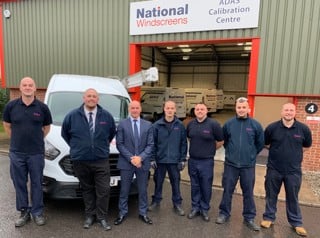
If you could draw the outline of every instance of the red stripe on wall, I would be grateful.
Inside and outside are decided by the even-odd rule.
[[[4,43],[3,36],[3,7],[1,3],[0,5],[0,70],[1,86],[2,88],[6,88],[5,68],[4,53],[4,46],[3,41]]]
[[[135,44],[130,44],[129,53],[129,75],[133,74],[137,72],[141,71],[141,46],[139,46]],[[133,87],[135,88],[130,88],[128,91],[132,100],[135,100],[140,101],[140,87]]]
[[[253,116],[254,114],[254,96],[253,96],[256,92],[257,77],[258,69],[259,53],[260,43],[260,39],[259,39],[256,38],[252,39],[252,44],[250,60],[249,72],[248,79],[248,93],[249,105],[251,109],[250,115]]]

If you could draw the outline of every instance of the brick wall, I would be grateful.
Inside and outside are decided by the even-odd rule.
[[[311,148],[307,150],[304,154],[304,158],[302,166],[304,171],[316,171],[320,172],[320,121],[317,120],[320,118],[320,98],[298,98],[296,119],[308,125],[312,132],[313,142],[313,144]],[[313,114],[309,114],[305,112],[305,106],[309,103],[314,103],[319,107],[317,112]],[[315,120],[309,120],[312,118],[307,119],[307,117],[314,117]]]

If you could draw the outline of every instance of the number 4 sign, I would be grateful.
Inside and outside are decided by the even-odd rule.
[[[306,113],[313,114],[317,112],[318,111],[318,107],[317,104],[313,103],[308,103],[305,107],[305,109]]]

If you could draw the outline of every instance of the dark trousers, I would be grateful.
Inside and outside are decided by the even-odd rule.
[[[147,189],[148,183],[149,170],[144,170],[141,168],[132,167],[134,168],[130,170],[126,170],[122,169],[120,170],[121,178],[121,189],[119,199],[119,214],[120,216],[124,216],[128,214],[128,200],[131,184],[135,173],[138,186],[138,190],[139,196],[138,201],[139,199],[139,214],[145,216],[143,215],[147,215],[148,201]]]
[[[152,202],[159,203],[161,202],[162,198],[162,194],[163,184],[166,174],[167,170],[168,172],[169,178],[171,186],[172,192],[172,199],[173,205],[181,205],[182,199],[180,191],[180,172],[177,166],[177,164],[172,164],[158,163],[153,178],[155,185],[155,189],[154,194],[152,197]]]
[[[212,193],[213,173],[214,163],[213,159],[196,159],[190,158],[188,161],[188,172],[190,177],[191,185],[191,190],[192,210],[198,211],[202,211],[207,212],[210,208],[210,204]]]
[[[219,213],[224,216],[229,217],[231,212],[232,200],[233,193],[235,189],[237,183],[240,178],[240,186],[242,190],[243,200],[243,212],[242,214],[245,220],[249,221],[254,219],[256,215],[256,208],[254,200],[254,195],[255,173],[255,167],[249,168],[238,168],[225,164],[224,167],[224,171],[222,181],[222,185],[224,189],[222,199],[219,208]]]
[[[109,205],[110,191],[110,168],[108,159],[101,159],[103,160],[89,161],[73,161],[74,171],[79,180],[82,191],[83,199],[85,207],[85,216],[92,216],[96,215],[98,220],[107,219],[107,214]]]
[[[278,195],[280,191],[283,182],[284,186],[286,195],[286,211],[288,222],[294,227],[302,225],[302,217],[298,199],[298,195],[300,190],[302,180],[302,176],[300,172],[289,174],[284,175],[273,169],[268,168],[265,180],[266,202],[265,212],[262,217],[266,220],[274,221],[276,218],[277,205]]]
[[[23,153],[9,152],[10,164],[10,174],[15,188],[16,194],[16,209],[19,211],[25,210],[26,211],[30,211],[32,215],[36,216],[42,214],[44,206],[43,201],[42,181],[43,181],[44,158],[43,154],[32,155],[28,155]],[[30,184],[31,188],[31,206],[30,208],[29,200],[27,184],[29,174],[31,182]]]

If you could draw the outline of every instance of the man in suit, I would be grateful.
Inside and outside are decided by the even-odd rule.
[[[147,188],[150,165],[150,159],[152,156],[154,144],[152,125],[151,123],[140,118],[141,108],[141,104],[137,101],[132,101],[129,106],[129,111],[130,117],[121,121],[117,129],[116,142],[117,148],[120,153],[117,166],[120,170],[121,180],[121,189],[119,199],[119,216],[114,222],[115,225],[120,225],[125,219],[128,213],[128,198],[131,184],[134,174],[136,175],[139,195],[139,218],[147,224],[152,224],[152,220],[147,215],[148,201]]]

